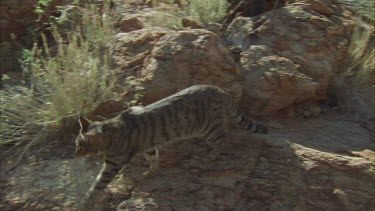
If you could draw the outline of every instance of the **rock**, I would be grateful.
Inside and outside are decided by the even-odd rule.
[[[116,210],[122,211],[123,210],[152,210],[160,208],[160,207],[155,204],[152,199],[148,198],[144,199],[145,198],[144,196],[140,196],[138,199],[128,200],[127,200],[123,202],[118,206]]]
[[[266,170],[267,169],[270,167],[269,161],[265,158],[264,157],[260,157],[260,159],[259,168],[262,169]]]
[[[119,33],[114,36],[113,41],[110,45],[112,53],[113,62],[114,70],[122,75],[126,77],[131,76],[137,76],[138,72],[136,71],[140,69],[144,66],[144,62],[150,57],[151,51],[160,38],[166,35],[168,31],[163,29],[157,28],[149,28],[127,33]]]
[[[144,4],[150,7],[153,7],[154,6],[154,2],[156,1],[150,0],[145,0]],[[156,6],[156,5],[155,4],[155,6]]]
[[[337,5],[325,3],[326,1],[313,0],[308,4],[297,2],[281,8],[270,11],[254,18],[238,17],[229,25],[224,34],[224,39],[232,48],[241,50],[240,58],[244,71],[244,96],[241,100],[241,104],[249,109],[254,109],[251,113],[272,114],[295,103],[302,102],[307,100],[316,101],[326,99],[327,90],[333,77],[343,70],[353,22],[349,17],[333,17],[334,14],[342,13],[346,10]],[[260,51],[258,46],[265,46]]]
[[[293,104],[301,102],[313,97],[317,91],[318,85],[313,79],[298,71],[299,66],[288,59],[271,52],[267,46],[252,45],[240,54],[241,58],[240,62],[241,62],[243,69],[242,73],[244,77],[242,84],[244,88],[244,94],[241,100],[241,106],[245,108],[254,115],[267,115],[272,114]]]
[[[373,183],[375,164],[368,156],[373,156],[373,143],[369,132],[361,127],[353,131],[353,124],[346,125],[338,122],[339,129],[322,120],[311,119],[297,122],[302,127],[293,127],[292,132],[287,129],[275,130],[266,136],[251,136],[233,137],[231,151],[220,155],[212,163],[202,164],[201,159],[209,151],[201,140],[187,140],[176,142],[160,147],[161,168],[159,173],[151,177],[144,178],[140,177],[148,166],[142,155],[137,156],[125,165],[123,169],[109,185],[110,198],[104,201],[103,210],[186,210],[338,210],[374,210],[374,194],[375,187]],[[0,202],[1,210],[16,210],[23,206],[27,209],[34,210],[44,209],[51,210],[55,206],[59,210],[78,210],[74,202],[80,200],[94,180],[101,167],[101,163],[91,159],[84,160],[73,157],[62,159],[54,156],[67,150],[65,145],[56,145],[45,160],[21,163],[19,167],[10,172],[0,172],[7,176],[1,178],[2,196]],[[371,151],[362,150],[366,156],[357,153],[352,156],[337,153],[337,149],[343,148],[347,150],[357,148],[362,149],[370,147]],[[317,134],[332,140],[334,148],[327,148],[327,140],[321,139]],[[45,148],[37,148],[35,154],[39,156],[45,154]],[[324,144],[324,148],[319,150],[317,146],[312,147],[316,142]],[[9,156],[0,162],[6,169]],[[339,142],[345,143],[345,147],[338,147]],[[75,150],[69,147],[72,155]]]
[[[216,35],[209,31],[201,29],[190,29],[178,31],[171,31],[158,28],[144,29],[134,32],[117,34],[112,48],[114,53],[115,67],[117,71],[127,76],[131,75],[135,76],[132,80],[132,93],[138,93],[143,96],[140,101],[146,105],[161,99],[187,87],[197,84],[210,84],[218,86],[226,91],[237,101],[241,98],[242,88],[239,80],[240,67],[235,61],[233,56],[222,40]],[[128,70],[133,68],[137,67],[131,74]]]
[[[175,11],[180,9],[177,5],[165,4],[160,4],[163,5],[156,8],[144,8],[134,13],[134,11],[129,14],[127,12],[123,19],[125,25],[131,25],[131,29],[135,27],[138,31],[140,28],[159,27],[167,29],[171,29],[182,28],[181,17],[177,16]],[[128,5],[129,8],[125,9],[130,11],[134,10],[135,5]]]
[[[287,127],[288,126],[284,123],[279,121],[273,120],[271,120],[267,125],[272,128],[281,129],[283,129]]]
[[[370,161],[374,162],[375,164],[375,152],[368,149],[364,149],[366,150],[358,151],[352,151],[351,154],[365,158]]]
[[[310,4],[310,8],[315,11],[321,14],[326,15],[330,15],[334,14],[334,12],[329,6],[330,3],[323,3],[322,1],[318,0],[310,0],[306,1]]]
[[[210,185],[217,186],[225,188],[235,188],[236,182],[238,182],[234,179],[230,177],[224,176],[216,176],[212,177],[206,178],[201,181]]]
[[[306,101],[304,102],[299,104],[294,107],[297,116],[306,118],[317,117],[319,116],[322,111],[320,104],[314,101]]]
[[[341,8],[329,0],[299,2],[254,18],[236,18],[231,27],[240,31],[226,32],[225,38],[238,52],[238,59],[230,53],[224,42],[213,33],[202,29],[189,29],[178,31],[159,28],[144,28],[115,35],[110,47],[113,53],[113,69],[119,75],[115,98],[102,104],[93,113],[106,116],[121,110],[129,98],[134,98],[145,104],[153,102],[188,86],[199,83],[211,83],[219,86],[227,91],[246,108],[254,114],[272,114],[282,109],[291,118],[299,115],[316,118],[271,120],[269,124],[272,128],[267,135],[250,135],[245,131],[230,131],[230,146],[211,163],[201,163],[210,150],[207,143],[199,139],[178,141],[160,147],[160,172],[150,177],[140,177],[149,166],[141,155],[134,157],[107,187],[111,195],[104,203],[103,210],[182,210],[374,210],[374,153],[373,134],[358,123],[317,117],[321,111],[319,101],[324,98],[328,87],[334,83],[334,92],[345,85],[352,85],[363,76],[370,81],[365,86],[372,86],[371,74],[362,75],[361,71],[353,78],[349,71],[344,73],[341,83],[332,82],[333,77],[341,73],[340,59],[344,47],[340,46],[340,41],[350,29],[350,23],[345,27],[344,13],[339,13]],[[0,186],[0,210],[16,210],[22,208],[30,210],[78,210],[74,202],[80,201],[100,170],[102,161],[74,158],[74,144],[70,138],[68,142],[51,147],[33,147],[33,156],[20,163],[19,167],[9,172],[4,172],[16,159],[17,155],[7,156],[0,160],[1,169]],[[352,100],[352,106],[357,102],[349,90],[338,97]],[[67,125],[72,119],[62,119]],[[242,76],[245,80],[240,82]]]
[[[344,206],[346,209],[344,210],[355,210],[355,205],[349,202],[348,197],[347,199],[347,195],[343,190],[339,189],[335,189],[334,188],[333,193]]]
[[[195,21],[191,19],[187,18],[182,18],[181,20],[183,27],[187,27],[195,29],[203,28],[203,26]]]
[[[124,110],[124,105],[122,101],[120,100],[107,100],[97,106],[93,112],[92,110],[92,115],[99,118],[100,121],[100,117],[103,118],[108,118],[112,117],[119,111]]]
[[[261,178],[276,183],[276,187],[283,195],[279,201],[281,207],[287,206],[296,208],[296,210],[315,210],[317,209],[330,210],[340,207],[348,208],[348,210],[353,210],[355,206],[363,206],[361,210],[370,208],[371,194],[367,195],[374,189],[374,185],[366,186],[364,184],[372,180],[374,173],[370,173],[375,167],[371,162],[361,158],[356,158],[319,151],[296,144],[289,147],[294,150],[295,156],[290,156],[286,146],[281,146],[277,143],[272,141],[267,143],[265,150],[262,154],[270,161],[270,167],[275,175],[266,175],[260,162],[252,176],[253,178]],[[284,166],[288,166],[289,172],[275,172],[277,168],[275,169],[279,162]],[[262,192],[259,197],[263,196],[263,192],[269,192],[263,183],[258,183],[259,187]],[[360,178],[353,180],[353,175],[361,175]],[[293,162],[283,163],[286,158],[294,161]],[[282,174],[288,175],[284,180]],[[305,194],[299,195],[302,190]],[[292,195],[294,200],[290,201]],[[328,176],[323,177],[324,173]],[[271,179],[276,177],[280,179]]]
[[[120,28],[122,32],[129,32],[139,30],[143,28],[144,26],[141,21],[140,21],[135,17],[129,17],[131,18],[126,18],[122,19],[122,20],[120,24]]]

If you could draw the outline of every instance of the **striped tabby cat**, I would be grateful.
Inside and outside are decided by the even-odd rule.
[[[199,138],[204,139],[212,143],[216,146],[207,159],[212,161],[220,152],[220,145],[224,142],[227,131],[234,125],[251,132],[264,134],[268,132],[267,126],[249,121],[239,110],[237,106],[226,92],[214,86],[206,85],[196,85],[181,91],[175,94],[145,107],[133,107],[123,112],[116,117],[100,122],[92,122],[81,116],[79,122],[81,127],[80,132],[76,140],[76,154],[86,154],[85,151],[92,151],[94,149],[105,154],[105,159],[103,167],[96,179],[87,193],[84,201],[83,208],[87,209],[94,204],[107,186],[119,171],[132,157],[138,153],[144,152],[146,158],[150,163],[150,170],[151,172],[157,169],[159,165],[158,152],[155,146],[171,141],[176,140],[190,138]]]

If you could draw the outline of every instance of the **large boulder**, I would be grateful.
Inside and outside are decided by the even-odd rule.
[[[375,77],[375,53],[374,49],[375,45],[375,29],[373,25],[363,22],[359,22],[355,28],[351,42],[350,49],[350,56],[346,62],[347,67],[343,73],[333,79],[329,92],[331,100],[331,102],[339,106],[344,111],[357,114],[356,120],[366,120],[373,126],[374,119],[375,101],[368,99],[373,99],[375,92],[373,85]]]
[[[113,53],[113,57],[115,61],[115,70],[129,77],[126,83],[131,93],[143,95],[139,102],[145,104],[149,104],[172,94],[187,87],[197,84],[209,84],[218,86],[225,90],[237,101],[241,98],[242,88],[239,81],[240,67],[236,62],[233,56],[223,41],[216,35],[209,31],[201,29],[191,29],[178,31],[166,30],[158,28],[147,28],[129,33],[120,33],[115,36],[115,40],[112,45]]]
[[[350,13],[332,1],[321,1],[315,0],[294,3],[282,8],[276,9],[256,17],[237,17],[228,27],[224,34],[224,39],[235,50],[240,52],[240,58],[243,68],[243,74],[246,79],[243,84],[246,98],[242,99],[242,104],[261,114],[272,114],[278,110],[288,107],[292,103],[297,103],[305,100],[318,101],[326,99],[327,90],[334,75],[340,73],[345,68],[343,64],[346,58],[351,34],[353,21],[346,15]],[[268,52],[273,52],[265,58],[253,57],[254,46],[267,46]],[[274,79],[268,91],[253,91],[266,89],[265,84],[259,81],[270,77]],[[282,80],[279,72],[288,72],[292,75],[284,75]],[[281,83],[276,82],[280,77]],[[279,90],[270,90],[278,87]],[[284,99],[289,95],[290,99]]]
[[[241,102],[241,106],[254,115],[271,114],[276,112],[292,104],[302,102],[313,97],[316,93],[318,87],[318,83],[314,81],[314,79],[298,71],[300,65],[294,63],[287,58],[279,56],[271,51],[267,46],[259,45],[253,45],[241,53],[241,59],[240,61],[244,69],[243,74],[244,78],[243,81],[244,93]]]

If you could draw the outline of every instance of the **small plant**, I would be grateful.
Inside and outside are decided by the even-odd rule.
[[[181,15],[181,14],[177,12],[177,10],[176,10],[173,12],[168,13],[161,11],[157,11],[154,13],[153,13],[151,18],[150,19],[150,24],[153,26],[163,27],[171,29],[178,29],[182,28]]]
[[[85,8],[75,5],[58,6],[59,10],[61,14],[59,17],[53,17],[54,21],[58,24],[60,30],[68,31],[81,31],[83,37],[88,38],[87,41],[91,43],[91,45],[96,45],[91,49],[101,51],[111,39],[113,32],[113,27],[115,20],[115,16],[110,16],[109,7],[110,2],[102,4],[102,9],[98,9],[98,5],[94,4],[89,4],[85,5]]]
[[[344,0],[339,0],[339,2],[346,5],[354,11],[359,16],[365,19],[365,20],[374,21],[375,19],[375,0],[360,0],[356,1]]]
[[[64,126],[61,120],[69,116],[89,113],[99,104],[108,98],[112,91],[114,83],[114,74],[110,69],[110,60],[109,51],[105,46],[112,38],[112,21],[109,15],[105,17],[92,8],[85,9],[81,8],[82,22],[78,23],[76,29],[63,34],[59,32],[56,26],[52,26],[51,33],[55,44],[52,51],[49,41],[45,35],[41,34],[43,46],[38,46],[35,42],[32,50],[23,50],[22,64],[26,81],[21,86],[7,87],[0,92],[0,109],[1,115],[0,128],[0,144],[11,144],[20,145],[42,139],[46,133],[62,132]]]
[[[156,26],[162,27],[166,27],[172,29],[179,29],[183,27],[182,22],[182,18],[188,18],[192,19],[197,22],[206,26],[211,23],[215,23],[219,22],[226,16],[229,6],[228,2],[225,0],[198,0],[184,1],[180,1],[180,8],[175,4],[173,0],[166,1],[170,6],[163,5],[162,8],[155,7],[156,12],[152,15],[152,19],[150,19],[151,25]]]
[[[372,80],[375,75],[375,49],[373,43],[374,35],[375,13],[375,0],[362,0],[360,1],[356,1],[351,7],[355,10],[358,17],[357,24],[354,28],[349,48],[349,52],[351,56],[352,60],[352,66],[348,69],[355,69],[359,70],[358,75],[364,81]],[[371,81],[371,82],[373,86],[373,81]]]
[[[42,20],[43,18],[48,16],[48,8],[52,0],[37,0],[36,3],[34,11],[34,13],[38,15],[37,19],[36,21],[38,22]]]
[[[35,13],[37,14],[41,14],[45,12],[42,8],[44,7],[48,7],[50,5],[51,1],[52,0],[37,0],[37,4],[35,9],[34,10]]]
[[[229,5],[227,1],[228,0],[190,0],[190,2],[187,6],[185,10],[186,10],[187,14],[195,20],[200,22],[206,25],[210,23],[213,23],[221,21],[225,16],[227,13]]]
[[[361,61],[366,68],[374,68],[375,66],[375,57],[374,46],[370,45],[371,41],[371,37],[374,32],[369,28],[361,28],[360,26],[356,26],[353,33],[352,38],[351,46],[349,51],[353,57],[353,59],[357,61]]]

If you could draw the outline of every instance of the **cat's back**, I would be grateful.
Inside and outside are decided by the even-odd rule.
[[[224,91],[217,87],[212,85],[194,85],[163,99],[144,107],[144,111],[150,111],[160,109],[166,107],[171,106],[178,103],[187,104],[193,101],[202,100],[208,101],[212,98],[219,98],[222,96],[227,96],[227,95]]]

